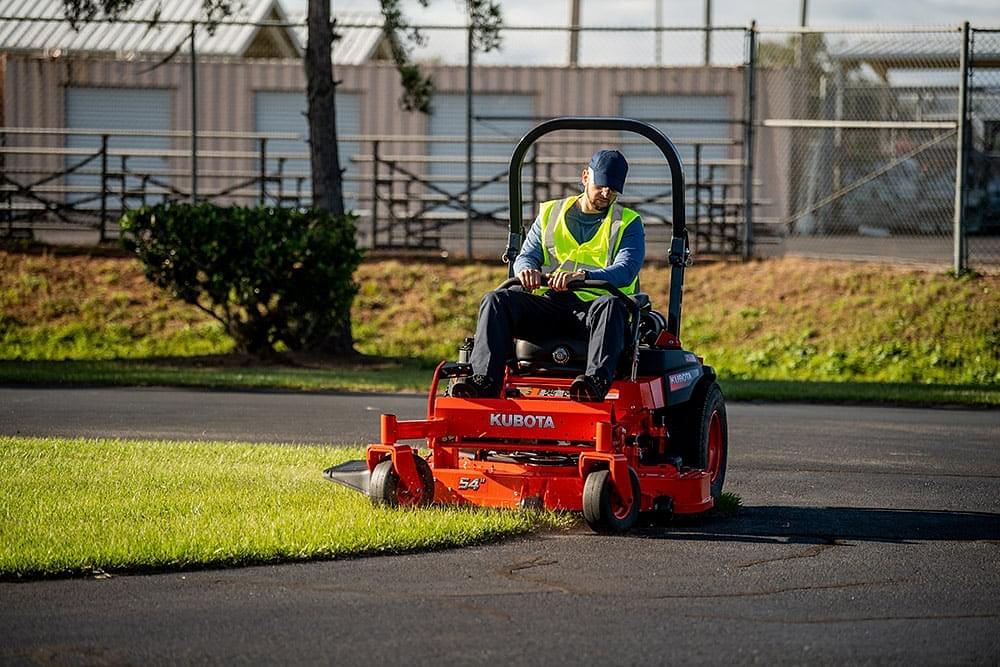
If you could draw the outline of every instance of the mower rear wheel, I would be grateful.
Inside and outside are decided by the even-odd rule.
[[[632,501],[627,506],[623,503],[616,489],[609,470],[605,469],[592,472],[585,479],[583,494],[583,515],[588,525],[596,532],[606,534],[624,533],[631,529],[638,519],[641,501],[639,479],[635,469],[628,467],[632,490]]]
[[[725,478],[728,454],[728,429],[725,405],[719,392],[719,402],[710,409],[707,427],[707,435],[703,459],[710,474],[711,486],[711,493],[713,500],[717,502],[721,496]]]
[[[377,464],[372,472],[369,487],[369,495],[373,505],[404,506],[424,506],[432,504],[434,493],[434,479],[432,470],[426,460],[419,456],[414,455],[413,459],[421,482],[418,488],[411,488],[403,484],[395,470],[391,459],[384,460]]]
[[[718,383],[713,382],[695,392],[687,407],[683,423],[677,425],[690,454],[684,458],[689,466],[708,471],[710,479],[710,492],[713,500],[717,502],[721,496],[725,478],[728,459],[728,427],[725,400]]]

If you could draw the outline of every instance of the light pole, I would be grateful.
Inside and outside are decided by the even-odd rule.
[[[578,66],[579,42],[580,12],[580,6],[581,0],[570,0],[569,13],[570,32],[569,39],[569,47],[568,60],[569,66],[574,67]],[[656,0],[658,5],[660,0]]]

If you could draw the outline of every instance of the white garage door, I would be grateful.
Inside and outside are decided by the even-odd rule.
[[[724,96],[670,96],[632,95],[621,98],[621,112],[623,116],[649,122],[665,133],[672,141],[698,139],[729,139],[730,125],[720,121],[730,119],[729,100]],[[668,166],[660,151],[651,142],[638,145],[626,145],[623,151],[630,162],[629,179],[623,199],[648,215],[667,218],[670,208],[668,203],[642,203],[646,199],[662,197],[670,191]],[[694,165],[695,147],[687,142],[677,146],[685,166],[686,179],[690,185],[694,183]],[[729,157],[729,147],[717,145],[703,145],[700,150],[703,165]],[[714,172],[716,180],[723,180],[732,168],[717,166]],[[693,189],[687,191],[687,214],[689,218],[693,215]],[[708,178],[708,167],[702,166],[702,180]],[[702,200],[708,200],[707,192],[702,191]],[[713,194],[721,197],[721,190]],[[639,135],[622,135],[633,138]]]
[[[271,140],[267,142],[267,153],[272,154],[283,153],[294,156],[284,161],[281,183],[281,189],[284,197],[295,197],[298,187],[304,193],[311,193],[311,177],[308,142],[307,99],[304,92],[256,91],[255,96],[255,130],[259,132],[296,133],[302,138],[295,140]],[[359,147],[357,142],[338,141],[338,154],[342,170],[346,168],[344,184],[345,208],[352,209],[357,207],[359,165],[352,163],[350,157],[357,154]],[[336,93],[337,131],[339,136],[360,134],[360,94]],[[273,175],[278,173],[279,160],[269,157],[267,161],[267,172]],[[272,181],[268,185],[268,191],[272,199],[278,195],[278,184]],[[310,203],[307,196],[305,203]]]
[[[169,90],[150,89],[68,87],[65,91],[66,126],[70,129],[136,130],[164,132],[171,129]],[[141,199],[138,193],[145,176],[166,185],[171,180],[165,173],[168,167],[167,160],[163,156],[128,157],[125,161],[126,187],[134,196],[126,197],[124,203],[117,198],[112,206],[122,203],[126,208],[140,205]],[[101,180],[98,174],[72,173],[65,179],[68,186],[84,187],[96,194],[75,193],[67,197],[82,207],[97,208],[100,204],[99,197]],[[110,136],[109,149],[141,150],[161,152],[170,149],[170,138],[163,136]],[[101,145],[101,136],[69,135],[66,140],[66,147],[98,151]],[[112,157],[108,163],[109,172],[121,173],[122,157]],[[80,171],[100,171],[101,164],[98,158],[83,166]],[[68,156],[66,160],[67,169],[77,164],[86,157]],[[110,191],[117,194],[121,192],[121,180],[108,182]],[[147,196],[146,203],[154,203],[163,198],[159,196]]]
[[[495,158],[495,161],[473,163],[473,187],[484,180],[497,179],[492,183],[475,190],[473,196],[474,208],[485,214],[501,213],[505,218],[508,205],[508,195],[506,174],[511,153],[515,144],[535,123],[529,119],[533,114],[533,95],[482,94],[474,97],[474,116],[490,118],[474,120],[473,129],[473,155],[477,158]],[[466,148],[465,143],[432,142],[429,149],[431,156],[451,156],[455,160],[443,163],[430,163],[429,178],[435,186],[449,193],[459,194],[465,191],[466,168],[465,163]],[[438,94],[433,97],[429,129],[433,136],[466,136],[466,98],[464,94]],[[464,194],[450,205],[436,207],[436,211],[464,212]],[[504,138],[500,143],[480,141],[485,138]],[[513,117],[508,121],[501,117]]]

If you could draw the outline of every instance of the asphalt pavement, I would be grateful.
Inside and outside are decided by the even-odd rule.
[[[997,664],[1000,659],[1000,411],[736,403],[729,406],[730,460],[727,488],[741,495],[746,507],[737,518],[647,526],[626,537],[598,537],[583,529],[443,552],[224,570],[0,584],[0,662],[7,664],[150,664],[233,662],[344,664],[557,664],[567,662],[623,664],[781,663]],[[413,418],[424,412],[424,397],[132,389],[0,389],[0,434],[65,435],[351,444],[372,440],[382,410]]]
[[[0,387],[0,434],[66,437],[115,437],[133,439],[204,440],[304,444],[359,444],[371,442],[379,434],[379,415],[383,412],[393,413],[402,418],[416,418],[426,414],[426,397],[413,395],[315,393],[214,390],[210,391],[160,388],[78,388]]]

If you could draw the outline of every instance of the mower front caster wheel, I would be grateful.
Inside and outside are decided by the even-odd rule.
[[[606,534],[616,534],[625,533],[633,527],[638,520],[641,500],[639,479],[635,469],[628,468],[632,491],[632,501],[627,506],[623,503],[616,489],[608,469],[591,472],[585,479],[583,494],[583,515],[590,528],[596,532]]]
[[[411,488],[403,483],[394,469],[393,463],[391,459],[384,460],[377,464],[372,472],[369,485],[369,495],[373,505],[404,506],[424,506],[432,504],[434,492],[434,478],[430,467],[426,460],[414,454],[413,459],[421,482],[417,488]]]

